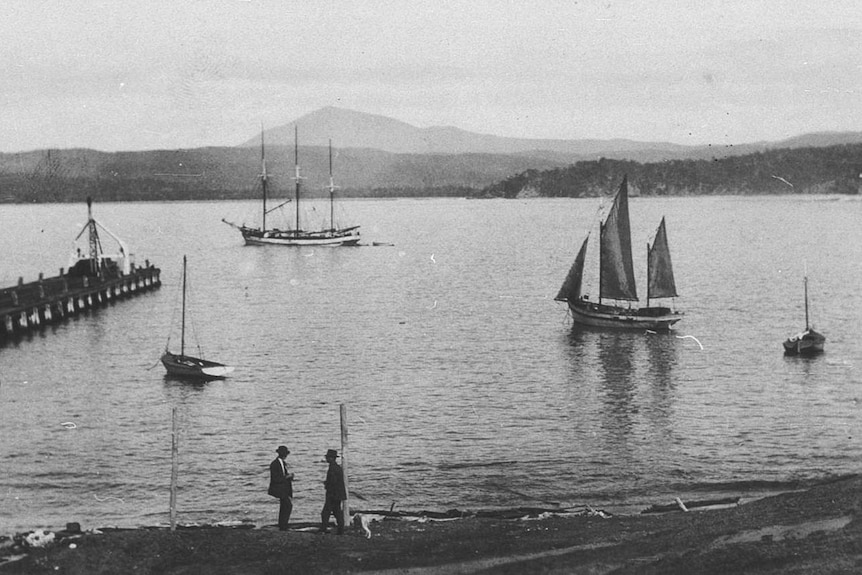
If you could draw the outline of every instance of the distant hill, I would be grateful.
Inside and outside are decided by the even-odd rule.
[[[212,148],[110,153],[81,149],[0,154],[0,202],[47,202],[82,201],[88,194],[101,201],[124,200],[178,200],[259,198],[260,151],[255,148]],[[524,156],[493,154],[398,154],[370,149],[334,149],[334,178],[341,195],[350,196],[468,195],[508,176],[531,168],[548,169],[567,164]],[[327,147],[300,146],[300,161],[304,194],[323,196],[329,182],[329,157]],[[267,144],[267,166],[271,196],[292,195],[294,190],[294,148]]]
[[[392,118],[333,107],[326,107],[303,116],[288,124],[264,130],[266,144],[293,146],[296,126],[301,145],[327,146],[329,139],[340,148],[370,148],[397,153],[426,154],[463,154],[468,153],[522,155],[541,157],[550,153],[553,161],[565,160],[570,162],[577,159],[621,152],[659,156],[675,156],[683,152],[687,147],[666,143],[648,143],[625,140],[550,140],[510,138],[474,133],[452,127],[419,128]],[[256,136],[240,144],[247,147],[260,145],[260,137]]]
[[[272,197],[293,195],[294,126],[298,126],[304,194],[323,195],[329,181],[328,144],[331,137],[334,148],[334,178],[343,196],[495,196],[514,197],[527,192],[542,195],[569,195],[601,193],[607,183],[598,174],[615,180],[623,170],[640,177],[652,193],[755,193],[815,191],[853,192],[859,185],[855,179],[862,170],[855,158],[862,157],[862,150],[852,148],[862,142],[862,133],[813,133],[778,142],[762,142],[717,148],[619,140],[534,140],[477,134],[450,127],[418,128],[391,118],[330,107],[305,115],[291,123],[265,131],[267,164]],[[0,202],[48,202],[81,201],[88,195],[102,201],[189,200],[259,198],[259,134],[239,146],[109,153],[83,149],[55,150],[0,154]],[[793,176],[794,188],[780,186],[771,175]]]
[[[370,148],[396,153],[425,154],[462,154],[466,153],[524,155],[553,162],[572,163],[576,161],[606,158],[650,162],[678,159],[703,159],[742,155],[779,148],[819,147],[862,142],[862,132],[809,134],[778,142],[761,142],[728,146],[688,146],[658,142],[643,142],[621,139],[602,140],[592,139],[566,140],[509,138],[470,132],[452,127],[419,128],[392,118],[334,107],[325,107],[298,118],[291,123],[265,130],[266,145],[274,144],[292,147],[294,143],[294,130],[298,127],[300,145],[327,146],[330,139],[338,148]],[[260,147],[260,136],[256,135],[240,145],[246,147]]]
[[[649,163],[605,159],[579,162],[567,167],[548,170],[528,170],[485,188],[481,195],[488,197],[590,197],[613,194],[624,175],[628,177],[633,194],[674,196],[687,195],[819,194],[862,194],[862,143],[835,146],[773,149],[748,155],[706,160],[683,160]]]

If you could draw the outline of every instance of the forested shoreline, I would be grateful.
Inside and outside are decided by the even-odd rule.
[[[592,197],[610,193],[627,174],[633,194],[664,196],[785,194],[859,194],[862,183],[862,143],[833,146],[769,150],[756,153],[705,160],[672,160],[648,163],[603,158],[554,167],[544,160],[494,155],[470,154],[448,156],[344,153],[346,167],[337,179],[339,196],[361,198],[453,197],[494,198],[557,197]],[[207,149],[108,154],[89,150],[60,150],[0,156],[0,203],[78,202],[89,196],[99,201],[186,201],[256,199],[261,195],[253,150]],[[273,170],[269,192],[271,197],[292,197],[295,188],[286,165]],[[313,174],[303,185],[303,195],[322,198],[328,194],[322,168],[303,172]],[[540,167],[513,170],[532,163]]]

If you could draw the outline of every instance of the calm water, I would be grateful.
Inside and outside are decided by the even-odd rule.
[[[666,216],[684,319],[670,335],[573,331],[564,305],[552,301],[597,210],[597,200],[468,201],[447,199],[345,202],[344,208],[363,228],[364,241],[394,244],[340,249],[243,246],[238,233],[220,219],[248,220],[254,203],[96,204],[95,217],[128,242],[140,262],[147,258],[162,268],[163,288],[0,347],[0,534],[79,521],[85,527],[165,524],[168,520],[172,407],[181,423],[178,516],[180,522],[242,520],[273,524],[278,506],[265,494],[275,446],[286,443],[297,476],[295,520],[314,520],[322,504],[323,452],[340,447],[339,404],[347,405],[350,429],[349,466],[356,507],[436,510],[586,504],[612,511],[630,511],[678,496],[753,495],[857,470],[862,456],[862,345],[862,198],[828,197],[631,199],[635,253],[642,253],[662,214]],[[63,268],[86,214],[85,205],[0,206],[1,286]],[[237,366],[230,379],[195,385],[166,379],[158,359],[176,322],[182,254],[189,256],[192,316],[205,356]],[[826,354],[813,360],[784,358],[780,341],[804,326],[802,279],[807,264],[814,324],[828,337]],[[638,260],[637,276],[643,290],[644,263]]]

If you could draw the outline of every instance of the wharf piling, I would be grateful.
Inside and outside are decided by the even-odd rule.
[[[0,289],[0,341],[40,329],[44,325],[60,322],[68,318],[115,301],[124,299],[161,287],[160,270],[147,261],[143,267],[132,267],[129,273],[107,273],[100,275],[86,275],[66,273],[61,268],[58,276],[44,278],[41,272],[37,281],[26,283],[20,277],[17,285]]]

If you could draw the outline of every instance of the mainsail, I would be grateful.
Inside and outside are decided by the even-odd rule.
[[[628,206],[628,194],[627,177],[624,177],[610,212],[605,222],[601,227],[600,240],[600,298],[634,301],[638,300],[635,281],[631,242],[631,237]]]
[[[558,301],[570,301],[575,302],[580,298],[582,285],[584,264],[589,235],[584,240],[582,245],[555,299]]]
[[[655,236],[653,245],[648,247],[648,284],[647,301],[651,298],[665,298],[678,296],[676,289],[665,224],[665,218],[663,217]]]

